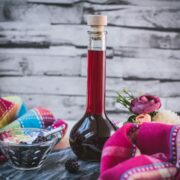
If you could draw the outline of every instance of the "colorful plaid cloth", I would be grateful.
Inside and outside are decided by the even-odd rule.
[[[62,126],[65,128],[59,134],[59,139],[60,139],[65,135],[67,128],[67,123],[64,121],[60,119],[56,119],[50,111],[46,109],[40,107],[32,109],[27,112],[27,110],[26,105],[22,102],[21,98],[15,96],[11,96],[11,97],[0,98],[0,130],[5,130],[15,128],[34,128],[53,129]],[[4,157],[3,157],[0,152],[0,162],[4,161]]]
[[[29,110],[26,114],[25,114],[3,128],[2,129],[20,128],[47,128],[47,127],[52,125],[56,120],[54,116],[53,116],[51,112],[43,108],[40,107]]]
[[[163,124],[155,123],[143,123],[142,125],[138,125],[129,123],[125,125],[121,128],[105,143],[102,154],[100,175],[99,180],[143,180],[147,179],[152,180],[169,179],[173,179],[180,180],[179,166],[180,168],[180,126],[167,125]]]

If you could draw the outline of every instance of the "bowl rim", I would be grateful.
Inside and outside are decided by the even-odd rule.
[[[5,145],[16,146],[20,147],[18,146],[26,147],[39,146],[37,145],[41,146],[45,145],[49,145],[54,142],[56,143],[58,139],[58,136],[55,134],[51,134],[55,137],[50,140],[43,142],[36,143],[30,144],[18,144],[11,142],[6,142],[0,139],[0,144]],[[30,130],[32,130],[30,129],[38,131],[39,130],[48,132],[48,131],[47,129],[37,128],[9,128],[11,129],[4,130],[0,130],[0,134],[3,132],[8,131],[19,130],[17,129],[22,130],[27,130],[25,129]]]

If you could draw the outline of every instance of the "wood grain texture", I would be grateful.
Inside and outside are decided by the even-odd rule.
[[[179,91],[180,89],[180,83],[178,82],[163,82],[165,83],[161,83],[160,90],[161,95],[164,96],[169,97],[167,96],[174,97],[179,97],[180,95]]]
[[[22,77],[1,77],[0,79],[1,83],[0,90],[3,93],[7,92],[21,94],[27,93],[30,94],[42,94],[47,95],[45,94],[67,95],[85,95],[86,93],[86,78],[80,77],[67,77],[59,76],[61,77],[51,76],[47,76],[49,77],[43,76],[35,76],[27,77],[29,76],[26,76]],[[159,91],[160,85],[159,81],[155,80],[151,81],[124,81],[120,78],[108,78],[107,81],[107,96],[111,96],[115,97],[117,92],[118,91],[124,89],[122,88],[127,88],[137,93],[142,91],[151,93],[159,95]],[[170,91],[168,95],[172,95]],[[133,88],[136,87],[136,89]],[[178,90],[177,93],[179,93]]]
[[[27,75],[34,75],[32,76],[41,75],[48,75],[52,76],[52,75],[56,76],[63,75],[72,76],[76,76],[80,75],[81,64],[79,56],[75,57],[67,57],[63,56],[59,57],[55,56],[50,56],[44,55],[46,56],[26,55],[19,56],[11,55],[2,55],[1,53],[0,62],[0,75],[16,75],[20,76]]]
[[[79,56],[86,56],[87,50],[86,48],[77,48],[73,46],[67,46],[63,45],[65,46],[55,46],[39,48],[20,48],[16,47],[12,48],[0,48],[0,52],[1,56],[8,55],[15,56],[28,55],[26,56],[32,55],[41,57],[44,56],[53,56],[51,57],[58,56],[72,57]],[[111,55],[112,51],[111,52],[110,50],[109,55]],[[69,53],[70,52],[72,53]]]
[[[63,53],[58,53],[58,52],[62,50],[66,50],[66,48],[57,48],[50,50],[45,50],[44,54],[41,49],[39,56],[36,50],[34,55],[32,51],[31,51],[24,54],[20,56],[17,51],[9,55],[8,51],[3,52],[5,53],[0,52],[0,75],[53,75],[80,76],[78,75],[86,76],[87,64],[87,58],[85,57],[82,58],[83,54],[85,54],[84,50],[80,51],[74,51],[75,55],[70,56],[63,51]],[[133,58],[119,57],[115,56],[112,58],[107,58],[107,76],[112,77],[134,79],[150,79],[173,80],[179,80],[180,78],[179,67],[180,69],[180,61],[177,59],[166,59],[159,57],[158,59],[152,58]],[[67,47],[68,50],[74,50],[70,47]],[[138,68],[131,69],[135,66],[140,66]],[[56,56],[55,50],[58,51]]]
[[[12,2],[8,0],[1,4],[5,5],[3,7],[3,11],[5,12],[4,17],[5,19],[9,20],[25,22],[32,23],[50,23],[54,24],[58,23],[73,24],[78,24],[82,22],[83,9],[82,5],[77,4],[73,6],[61,6],[39,4],[27,3],[27,1],[17,0],[16,0]],[[70,3],[65,3],[68,4],[72,4]]]
[[[170,80],[180,80],[180,74],[179,70],[180,66],[180,61],[178,60],[161,59],[155,59],[149,58],[151,59],[143,58],[142,59],[119,57],[115,57],[112,59],[108,59],[107,62],[107,76],[110,77],[116,77],[128,79],[145,79],[143,80],[149,79]],[[82,61],[82,71],[81,75],[84,76],[87,74],[86,68],[87,66],[87,62],[84,58]],[[137,67],[138,68],[133,68],[133,67]]]
[[[114,55],[120,57],[137,58],[138,60],[138,58],[158,59],[168,59],[172,60],[174,59],[178,60],[180,59],[179,50],[162,49],[148,48],[143,48],[125,47],[121,47],[117,48],[114,48]]]
[[[133,29],[117,27],[109,27],[107,28],[108,34],[108,46],[113,47],[126,47],[147,48],[168,49],[180,49],[180,33],[172,32],[171,33],[167,32],[151,31],[140,29]],[[61,44],[62,42],[65,44],[72,44],[78,46],[85,46],[87,45],[87,27],[85,26],[76,26],[68,25],[66,31],[66,33],[64,33],[64,29],[62,25],[56,25],[58,26],[53,26],[51,29],[51,40],[52,44]],[[58,33],[63,34],[63,37],[58,37]],[[82,38],[82,37],[86,37],[86,38]]]
[[[176,5],[177,7],[178,1],[178,0],[171,1],[163,0],[125,0],[127,1],[121,0],[103,0],[99,1],[95,0],[62,0],[28,0],[26,1],[32,3],[49,4],[53,4],[57,5],[59,4],[72,5],[76,3],[81,3],[81,2],[85,3],[89,3],[93,5],[95,4],[98,8],[100,3],[101,7],[103,5],[110,5],[105,8],[107,9],[112,5],[128,5],[145,6],[161,6],[161,7],[163,6],[161,5],[170,7],[168,6]]]
[[[180,29],[180,22],[179,18],[180,12],[180,3],[178,2],[171,3],[167,1],[163,3],[163,7],[159,5],[158,7],[158,2],[157,1],[156,5],[137,6],[133,3],[137,3],[136,2],[132,2],[132,4],[127,6],[128,5],[101,5],[85,4],[85,11],[88,15],[89,12],[104,14],[108,15],[109,23],[109,25],[122,26],[127,27],[142,28],[149,29],[147,28],[161,30],[166,29],[171,30]]]
[[[87,33],[87,26],[81,25],[66,25],[66,30],[63,25],[59,25],[49,26],[44,24],[39,26],[33,25],[28,25],[23,23],[18,24],[14,23],[0,23],[0,46],[18,46],[18,45],[23,47],[30,46],[40,47],[54,45],[62,45],[66,44],[69,45],[82,46],[86,47],[88,42],[87,41],[88,38]],[[153,30],[154,31],[139,29],[140,30],[134,29],[115,27],[107,27],[109,33],[108,36],[108,46],[116,48],[121,47],[149,48],[166,49],[171,49],[175,50],[180,49],[180,33],[172,32],[171,33],[167,32],[161,32]]]
[[[69,1],[65,0],[27,0],[27,2],[32,3],[47,4],[63,5],[72,5],[74,3],[79,2],[79,0],[67,0]]]
[[[3,22],[1,23],[0,24],[0,47],[39,47],[37,48],[43,47],[47,47],[50,45],[49,38],[49,26],[48,26],[45,24],[39,24],[41,25],[34,24],[36,25],[25,23],[19,23],[13,22],[11,23],[7,22]]]

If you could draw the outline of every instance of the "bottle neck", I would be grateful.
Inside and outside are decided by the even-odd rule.
[[[101,115],[105,113],[105,86],[106,66],[106,51],[105,53],[106,47],[105,43],[106,33],[104,32],[89,32],[89,38],[88,57],[88,61],[87,80],[87,107],[86,112],[93,115]]]
[[[88,50],[102,51],[106,51],[106,31],[99,31],[101,32],[94,31],[90,31],[88,32],[89,34],[89,43]]]

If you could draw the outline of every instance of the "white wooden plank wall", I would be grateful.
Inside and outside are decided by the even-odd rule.
[[[87,29],[84,15],[89,14],[107,14],[109,18],[107,52],[107,98],[106,105],[109,118],[125,121],[127,116],[126,111],[119,105],[115,103],[116,92],[123,88],[127,88],[137,93],[148,92],[160,96],[162,99],[164,107],[180,113],[180,1],[162,0],[102,0],[100,1],[92,0],[85,1],[79,0],[2,0],[0,2],[0,95],[21,95],[29,107],[42,106],[48,108],[58,117],[68,120],[70,122],[75,122],[82,116],[85,109],[86,99],[86,46],[88,42]]]

